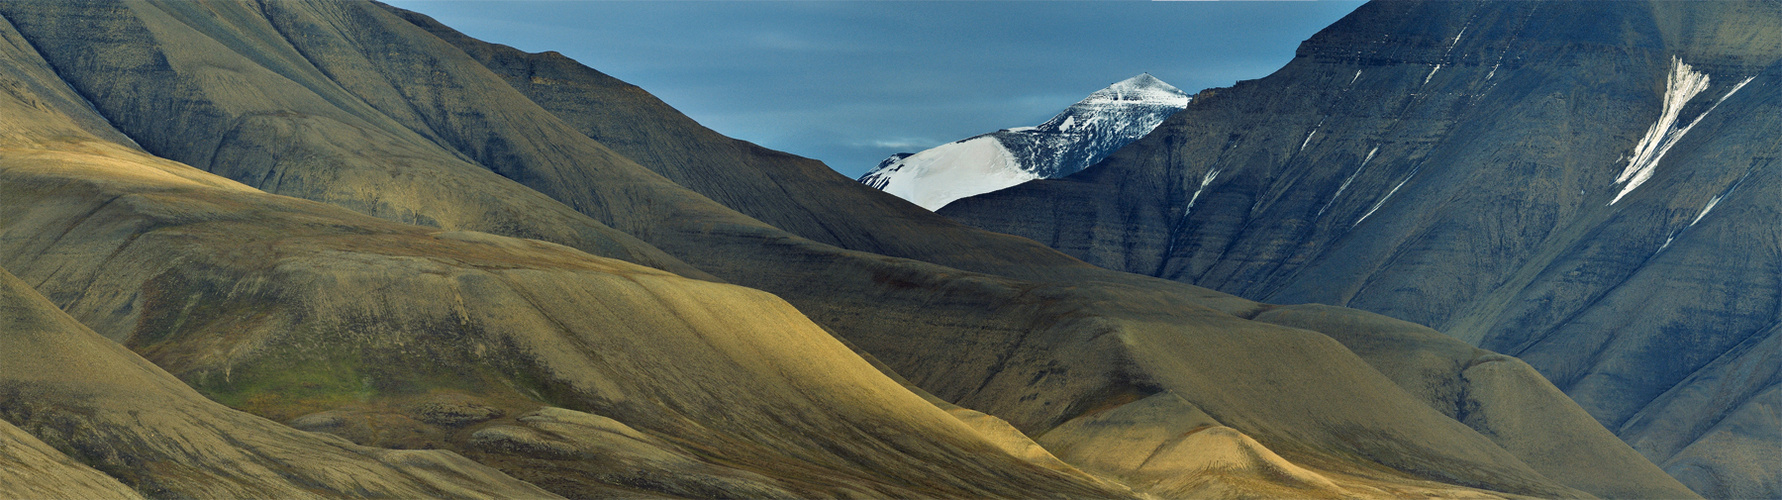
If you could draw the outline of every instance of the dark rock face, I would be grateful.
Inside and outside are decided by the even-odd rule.
[[[994,134],[1034,173],[1043,178],[1064,177],[1096,163],[1126,144],[1141,138],[1191,100],[1186,93],[1146,73],[1124,80],[1098,91],[1024,134],[1011,130]]]
[[[1782,128],[1782,76],[1775,65],[1782,54],[1782,9],[1768,3],[1375,3],[1365,6],[1303,44],[1295,60],[1268,78],[1208,91],[1150,135],[1083,173],[954,202],[941,213],[972,225],[1032,238],[1097,265],[1187,282],[1273,303],[1317,302],[1358,308],[1429,325],[1476,345],[1519,357],[1530,363],[1627,442],[1705,495],[1739,497],[1782,496],[1782,437],[1771,430],[1782,426],[1772,409],[1782,381],[1776,372],[1782,247],[1772,223],[1782,206],[1773,135]]]

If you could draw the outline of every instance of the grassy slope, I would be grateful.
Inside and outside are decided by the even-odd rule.
[[[8,497],[37,498],[68,496],[130,497],[135,492],[116,489],[118,480],[148,496],[205,497],[274,497],[289,498],[367,496],[479,498],[545,498],[553,495],[452,453],[441,451],[395,451],[358,446],[335,437],[306,433],[217,404],[134,353],[84,327],[10,273],[0,270],[0,326],[6,333],[0,340],[0,356],[8,360],[0,369],[0,416],[65,453],[111,476],[104,480],[63,472],[6,482]],[[54,485],[35,484],[51,478],[61,479]],[[9,466],[3,475],[28,470]],[[40,442],[35,451],[47,452]]]
[[[1012,457],[967,425],[889,379],[782,301],[762,292],[685,277],[548,243],[393,223],[328,205],[267,194],[123,144],[40,63],[17,65],[4,76],[13,88],[35,88],[37,93],[0,99],[9,121],[0,151],[0,186],[7,216],[0,224],[5,265],[112,338],[99,338],[40,298],[31,323],[5,329],[8,386],[23,392],[0,401],[7,420],[152,494],[215,496],[389,495],[526,497],[546,494],[451,453],[382,451],[302,432],[214,404],[207,397],[268,417],[302,421],[382,446],[452,448],[565,493],[783,496],[1121,496],[1121,488]],[[38,293],[9,280],[9,294]],[[60,372],[76,365],[92,379]],[[27,52],[7,60],[30,62]]]
[[[331,409],[345,426],[379,434],[360,438],[390,446],[433,446],[515,457],[490,460],[519,467],[538,457],[566,459],[478,433],[486,425],[528,426],[527,414],[550,405],[610,416],[633,427],[670,438],[658,446],[674,459],[656,489],[693,496],[712,494],[711,483],[732,479],[731,490],[800,497],[858,490],[884,495],[1017,496],[1059,491],[1092,496],[1118,494],[1002,454],[973,430],[884,376],[785,303],[760,291],[694,280],[541,242],[393,224],[326,205],[266,195],[244,187],[211,187],[180,179],[132,179],[131,151],[117,148],[92,156],[54,151],[13,151],[0,157],[0,185],[7,190],[7,264],[50,291],[81,275],[106,293],[60,294],[68,310],[112,312],[97,323],[124,327],[107,333],[217,400],[278,420]],[[558,438],[602,442],[602,430],[557,430]],[[743,470],[775,471],[772,480]],[[490,415],[519,418],[489,423]]]
[[[26,432],[7,422],[0,421],[0,496],[11,498],[105,498],[138,499],[141,495],[113,478],[71,458]]]
[[[6,265],[98,332],[128,343],[216,397],[268,415],[314,417],[301,421],[373,443],[450,445],[564,492],[627,488],[701,496],[717,491],[1030,496],[1040,491],[1118,494],[1094,482],[1011,458],[979,433],[888,380],[777,298],[746,289],[696,282],[542,243],[389,224],[324,206],[273,197],[117,146],[86,143],[11,156],[6,201],[30,217],[8,223]],[[836,248],[738,213],[615,152],[538,106],[474,59],[385,11],[365,4],[170,4],[6,6],[4,13],[103,116],[155,154],[198,165],[264,189],[332,202],[400,221],[441,221],[550,240],[593,252],[606,247],[524,225],[489,222],[490,205],[523,184],[724,279],[774,291],[935,394],[1006,419],[1030,433],[1168,389],[1291,461],[1366,484],[1454,490],[1436,481],[1550,497],[1579,494],[1529,468],[1523,459],[1419,399],[1326,335],[1245,320],[1262,306],[1180,284],[1093,269],[1027,242],[958,228],[918,238],[936,218],[914,215],[882,249],[981,271]],[[399,196],[401,210],[382,209],[380,193],[416,193],[437,178],[460,179],[446,196]],[[617,447],[634,451],[616,465],[569,459]],[[827,209],[811,216],[860,239],[865,230]],[[612,422],[647,434],[646,446],[602,435]],[[144,187],[169,174],[221,187]],[[674,267],[629,243],[614,256]],[[668,477],[621,477],[645,459]],[[378,172],[386,163],[421,169],[409,176]],[[503,416],[461,427],[450,422],[497,413]],[[564,406],[591,417],[567,416],[544,405]],[[260,154],[292,143],[294,154]]]

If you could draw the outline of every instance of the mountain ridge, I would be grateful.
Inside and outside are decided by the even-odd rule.
[[[1782,41],[1763,30],[1780,15],[1773,5],[1750,2],[1699,4],[1585,2],[1560,4],[1420,3],[1371,2],[1301,45],[1296,59],[1271,76],[1212,91],[1153,132],[1081,176],[1034,183],[953,203],[941,212],[974,226],[1026,236],[1097,265],[1190,282],[1262,301],[1325,303],[1367,310],[1437,328],[1476,345],[1520,357],[1539,369],[1609,428],[1705,495],[1716,497],[1776,497],[1778,463],[1757,451],[1781,442],[1765,433],[1711,424],[1736,415],[1744,427],[1765,420],[1766,388],[1782,381],[1761,372],[1736,376],[1728,370],[1777,356],[1751,347],[1774,335],[1773,237],[1746,222],[1775,211],[1763,196],[1775,181],[1768,168],[1776,147],[1761,131],[1774,127],[1775,69]]]
[[[373,3],[239,2],[0,4],[24,63],[0,75],[37,94],[0,95],[8,120],[0,137],[0,263],[108,350],[189,395],[190,406],[268,429],[276,448],[314,441],[385,457],[444,456],[471,474],[432,478],[445,485],[502,484],[568,496],[1130,497],[1153,494],[1540,497],[1690,496],[1688,491],[1618,441],[1592,434],[1584,410],[1564,399],[1525,408],[1514,403],[1558,390],[1502,361],[1474,373],[1451,368],[1493,356],[1433,340],[1388,319],[1342,310],[1343,323],[1172,281],[1100,269],[1026,239],[971,229],[839,175],[818,162],[770,151],[708,131],[644,92],[566,59],[477,42],[411,13]],[[45,439],[66,455],[117,474],[204,491],[184,475],[129,465],[160,447],[113,446],[117,454],[94,457],[66,440]],[[69,394],[49,385],[44,398],[0,398],[0,416],[29,432],[45,432],[17,415]],[[1432,385],[1471,393],[1468,415],[1508,415],[1488,422],[1460,415]],[[270,484],[289,484],[305,470],[271,468]],[[1183,441],[1170,435],[1211,421],[1219,428]],[[161,428],[123,426],[119,432],[152,436]],[[1159,476],[1194,478],[1161,485],[1141,482]],[[586,231],[550,231],[559,220]],[[253,451],[218,444],[222,456]],[[1556,441],[1565,452],[1526,445]]]
[[[1092,165],[1107,155],[1151,131],[1169,115],[1185,107],[1192,97],[1145,72],[1094,92],[1038,126],[1010,128],[949,143],[917,153],[899,153],[882,161],[876,168],[858,178],[859,182],[911,201],[932,212],[956,199],[1001,189],[1034,179],[1066,177]]]

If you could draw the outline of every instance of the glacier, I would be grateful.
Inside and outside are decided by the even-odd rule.
[[[1038,126],[1004,129],[914,153],[899,153],[888,158],[857,180],[933,211],[958,199],[1008,188],[1031,180],[1065,177],[1089,167],[1116,150],[1148,134],[1169,116],[1186,107],[1192,96],[1146,73],[1116,83],[1095,92]]]
[[[933,211],[956,199],[1010,187],[1040,177],[1024,168],[1016,157],[994,137],[986,135],[944,145],[912,155],[899,155],[888,159],[861,181],[871,186]]]

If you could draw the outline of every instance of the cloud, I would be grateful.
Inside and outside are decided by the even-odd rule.
[[[856,143],[857,146],[868,146],[876,148],[895,149],[906,152],[913,152],[930,148],[942,141],[936,141],[929,139],[907,138],[897,138],[895,139],[878,139],[862,143]]]

